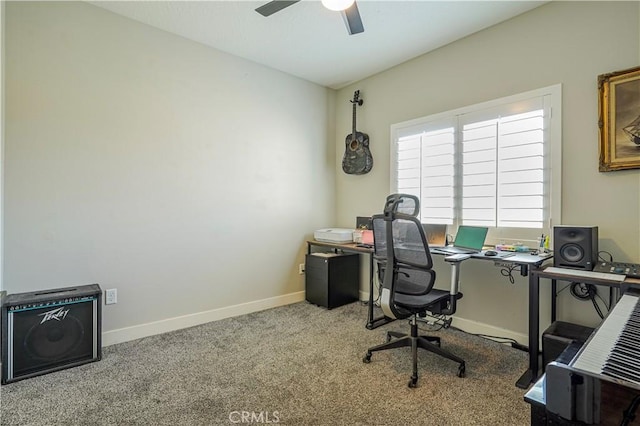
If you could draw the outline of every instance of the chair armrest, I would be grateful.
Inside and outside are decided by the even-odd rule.
[[[472,257],[471,256],[470,254],[464,254],[460,253],[462,254],[452,254],[445,257],[444,256],[444,261],[451,263],[458,263],[468,259]]]

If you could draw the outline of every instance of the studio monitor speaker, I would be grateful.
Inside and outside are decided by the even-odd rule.
[[[555,226],[553,243],[554,247],[554,266],[558,267],[588,270],[592,270],[598,259],[598,226],[581,227],[577,226]]]
[[[101,290],[98,284],[57,289],[37,292],[13,294],[5,297],[2,304],[2,384],[8,383],[101,359]]]

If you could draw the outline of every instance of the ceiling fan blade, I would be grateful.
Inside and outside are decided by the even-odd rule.
[[[301,0],[273,0],[255,9],[255,11],[266,17],[296,3]]]
[[[356,2],[354,2],[352,6],[342,12],[343,17],[347,26],[347,29],[350,35],[361,33],[364,31],[364,28]]]

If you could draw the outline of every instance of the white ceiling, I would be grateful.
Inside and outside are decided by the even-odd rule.
[[[384,1],[356,0],[365,30],[362,34],[348,35],[341,13],[326,10],[318,0],[304,0],[267,17],[260,16],[254,9],[268,1],[90,1],[95,5],[130,18],[241,57],[331,88],[338,89],[508,19],[539,6],[546,1],[408,1],[390,0]]]

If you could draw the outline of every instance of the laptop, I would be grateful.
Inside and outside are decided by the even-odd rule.
[[[441,248],[446,246],[446,237],[447,225],[441,224],[435,224],[423,223],[422,225],[424,230],[427,241],[430,248]]]
[[[488,230],[488,228],[486,227],[460,225],[458,229],[453,246],[447,246],[442,248],[438,248],[438,251],[446,253],[455,254],[459,253],[468,254],[478,253],[481,252],[483,247]]]

